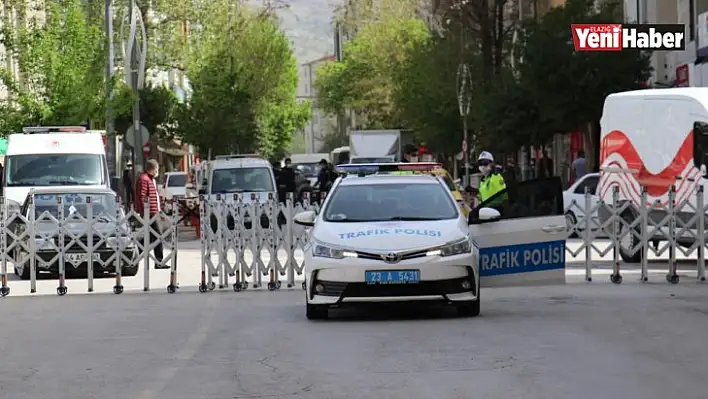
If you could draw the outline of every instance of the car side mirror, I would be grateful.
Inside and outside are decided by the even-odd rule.
[[[484,207],[474,212],[470,212],[468,219],[468,224],[470,225],[481,224],[495,221],[501,219],[501,213],[497,210],[493,208]]]
[[[314,226],[314,222],[317,214],[313,211],[305,211],[299,213],[294,216],[294,222],[300,225],[310,227]]]

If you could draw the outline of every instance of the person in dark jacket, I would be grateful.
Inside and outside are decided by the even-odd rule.
[[[133,199],[134,195],[133,190],[133,174],[132,163],[128,162],[125,167],[123,173],[122,180],[125,193],[125,207],[126,211],[130,210],[133,204]]]
[[[296,189],[295,172],[292,167],[292,163],[290,158],[286,158],[284,162],[284,167],[280,170],[278,184],[279,184],[280,202],[285,202],[286,197],[286,193],[295,193]]]

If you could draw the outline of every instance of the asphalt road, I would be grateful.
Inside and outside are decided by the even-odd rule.
[[[177,256],[178,262],[177,279],[180,287],[179,291],[196,291],[201,275],[201,257],[200,242],[195,240],[180,242]],[[568,240],[566,255],[566,274],[568,283],[583,283],[585,276],[585,250],[581,249],[581,240]],[[612,270],[612,252],[598,253],[608,251],[608,240],[596,240],[591,255],[592,274],[595,281],[606,281]],[[655,281],[664,281],[668,270],[668,251],[659,256],[650,253],[649,260],[649,279]],[[147,286],[151,291],[165,292],[170,280],[170,270],[157,270],[151,267],[148,274],[149,276]],[[694,282],[696,278],[696,256],[686,256],[678,251],[678,266],[682,281]],[[13,274],[11,265],[8,265],[10,296],[30,295],[30,282],[21,280]],[[57,280],[41,273],[37,282],[37,295],[56,295]],[[142,265],[137,276],[124,278],[122,284],[126,292],[133,291],[142,291],[145,287],[144,269]],[[88,293],[88,283],[86,279],[67,280],[68,295]],[[109,277],[94,279],[94,293],[111,293],[116,281]],[[625,281],[639,279],[639,264],[622,265],[622,273],[625,277]],[[300,265],[302,262],[302,251],[297,250],[294,258]],[[298,290],[302,281],[302,276],[296,276],[294,290]],[[269,255],[264,250],[262,257],[264,264],[268,265]],[[279,256],[281,263],[285,263],[286,255],[284,251],[280,251]],[[252,256],[247,253],[246,260],[249,265],[253,263]],[[231,276],[226,289],[231,290],[231,285],[235,280]],[[213,263],[218,264],[218,254],[212,254]],[[230,262],[235,263],[235,255],[229,253]],[[285,277],[280,277],[283,289],[286,287]],[[268,277],[262,276],[263,283],[267,283]],[[249,282],[254,283],[254,276],[250,277]],[[214,278],[215,283],[219,285],[219,278]]]
[[[302,292],[216,292],[201,294],[191,291],[182,294],[144,293],[121,295],[9,297],[0,302],[4,321],[0,334],[3,343],[0,367],[0,396],[4,399],[110,399],[114,398],[153,399],[305,398],[310,399],[468,399],[473,398],[578,399],[617,398],[629,399],[706,398],[705,361],[708,355],[703,332],[708,328],[706,286],[697,284],[623,284],[596,283],[548,287],[483,290],[483,315],[475,319],[459,319],[445,309],[382,308],[375,311],[343,310],[327,321],[309,322],[304,317]]]

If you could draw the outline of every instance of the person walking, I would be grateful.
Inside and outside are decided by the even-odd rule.
[[[124,189],[125,193],[125,208],[126,212],[130,211],[133,204],[134,197],[133,188],[133,175],[132,162],[128,161],[124,169],[122,179]]]
[[[573,181],[576,181],[584,176],[587,172],[587,162],[585,156],[584,150],[578,150],[577,157],[572,163]]]
[[[295,172],[292,166],[292,162],[290,158],[286,158],[284,161],[284,165],[280,171],[279,176],[278,182],[279,188],[279,198],[281,203],[285,203],[287,197],[287,193],[293,193],[293,199],[296,194],[296,185]]]
[[[154,248],[154,253],[156,261],[155,268],[160,269],[170,268],[170,265],[162,265],[163,258],[162,231],[158,218],[153,220],[155,216],[160,214],[160,201],[158,193],[156,179],[159,173],[159,165],[156,160],[152,159],[147,161],[145,170],[139,177],[135,189],[135,202],[134,207],[139,216],[137,219],[140,221],[139,225],[144,228],[144,223],[148,221],[151,228],[149,242],[151,247],[156,242],[158,243]],[[144,220],[145,211],[144,206],[147,199],[149,208],[148,210],[149,220]]]

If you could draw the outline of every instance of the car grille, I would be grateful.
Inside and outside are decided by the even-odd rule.
[[[64,236],[64,249],[67,251],[74,251],[85,252],[85,249],[78,244],[79,242],[86,246],[88,245],[88,236],[84,235],[73,241],[72,242],[73,238],[69,236]],[[94,250],[104,250],[109,248],[105,241],[99,245],[96,244],[101,240],[102,236],[94,235],[92,243]]]
[[[472,268],[468,267],[468,276],[459,278],[443,280],[429,281],[422,281],[416,284],[377,284],[338,282],[314,279],[315,284],[320,284],[324,287],[324,291],[316,295],[331,296],[344,298],[349,297],[353,298],[360,297],[387,297],[410,296],[425,296],[442,295],[462,293],[471,291],[476,294],[476,286],[474,283],[474,273]],[[464,281],[468,281],[472,283],[472,289],[465,289],[461,286]]]
[[[384,261],[385,254],[370,253],[368,252],[356,251],[357,257],[361,259],[365,259],[374,260]],[[401,256],[400,260],[407,260],[425,257],[428,250],[423,250],[414,252],[406,253]]]

